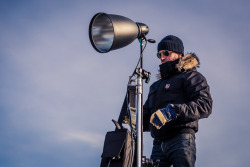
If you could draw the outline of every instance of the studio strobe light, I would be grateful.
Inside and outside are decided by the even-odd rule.
[[[93,47],[97,52],[102,53],[106,53],[112,50],[118,49],[128,45],[134,41],[135,39],[139,39],[141,52],[139,60],[140,64],[138,68],[139,62],[133,74],[130,78],[129,83],[134,82],[135,80],[136,94],[136,136],[136,167],[147,166],[153,166],[153,162],[150,164],[147,158],[142,156],[142,106],[143,86],[142,88],[143,79],[146,79],[146,82],[148,82],[150,78],[150,73],[143,70],[143,50],[145,49],[147,42],[155,43],[155,41],[151,39],[147,40],[145,36],[147,35],[149,30],[148,26],[142,23],[135,22],[125,17],[117,15],[102,13],[96,13],[91,20],[89,27],[89,35],[90,41]],[[113,155],[115,151],[109,151],[105,153]],[[120,166],[118,165],[112,165],[111,159],[107,164],[113,166]],[[114,142],[111,142],[111,145],[114,146]],[[112,157],[113,161],[117,158]],[[132,79],[132,77],[136,77],[136,79]],[[130,127],[131,125],[131,117],[130,119]],[[117,122],[117,127],[120,127]],[[105,144],[107,137],[106,135]],[[112,148],[114,150],[118,150],[116,149]],[[118,162],[114,162],[114,164]]]
[[[131,20],[127,18],[122,16],[102,13],[97,13],[92,19],[90,23],[89,30],[89,36],[91,43],[95,50],[101,53],[106,53],[112,50],[118,49],[128,45],[133,42],[136,38],[140,38],[144,36],[148,33],[148,26],[142,23],[136,23]]]

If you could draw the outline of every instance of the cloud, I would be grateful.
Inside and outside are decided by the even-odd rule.
[[[67,142],[82,142],[91,146],[92,147],[99,148],[103,146],[104,139],[103,135],[95,133],[87,132],[76,132],[72,131],[74,132],[64,132],[60,135],[63,135],[60,137],[62,141]]]

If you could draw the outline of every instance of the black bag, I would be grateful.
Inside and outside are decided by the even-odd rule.
[[[132,136],[130,131],[124,128],[123,129],[122,123],[127,119],[125,118],[130,119],[130,125],[132,133],[135,131],[136,127],[136,119],[135,98],[135,90],[136,92],[135,86],[129,86],[123,104],[119,117],[118,122],[114,120],[112,120],[114,123],[116,127],[116,131],[107,132],[105,139],[102,156],[101,167],[134,167],[136,162],[135,157],[135,140]]]
[[[135,148],[135,142],[131,135],[130,131],[126,129],[120,129],[122,130],[110,131],[112,132],[107,132],[105,139],[103,151],[102,156],[101,167],[133,167],[134,162]]]

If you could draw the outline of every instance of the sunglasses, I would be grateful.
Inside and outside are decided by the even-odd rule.
[[[162,51],[161,51],[157,53],[157,57],[160,59],[161,58],[161,54],[163,54],[165,56],[169,56],[170,55],[170,51],[164,50]]]

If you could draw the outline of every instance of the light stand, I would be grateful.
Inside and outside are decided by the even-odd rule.
[[[142,78],[143,60],[143,49],[142,51],[143,43],[144,38],[140,38],[142,39],[139,39],[140,43],[140,55],[141,53],[140,60],[140,67],[138,71],[139,71],[138,76],[136,82],[136,102],[137,100],[136,107],[136,114],[137,112],[136,121],[136,134],[137,152],[137,167],[141,167],[143,151],[142,146],[143,141],[142,140],[143,126],[142,122],[143,114],[142,100],[143,94],[143,85]]]
[[[146,79],[146,83],[148,83],[150,78],[150,73],[143,70],[143,52],[146,46],[147,42],[155,43],[155,40],[147,40],[145,37],[149,31],[148,26],[142,23],[136,23],[131,20],[127,18],[122,16],[103,13],[97,13],[91,20],[89,27],[89,37],[92,45],[96,51],[102,53],[106,53],[112,50],[118,49],[127,45],[133,42],[137,37],[140,43],[140,58],[135,70],[133,74],[130,78],[129,83],[135,81],[136,91],[136,167],[149,167],[153,166],[153,162],[145,157],[141,156],[143,155],[142,142],[143,144],[143,106],[142,102],[143,94],[143,79]],[[132,80],[135,75],[137,79]],[[143,47],[144,42],[145,46]],[[139,63],[140,65],[138,69]]]
[[[136,68],[135,72],[136,73],[132,74],[137,76],[135,80],[136,92],[136,151],[137,149],[136,158],[136,167],[153,167],[154,165],[157,166],[159,165],[159,162],[153,163],[153,161],[143,156],[143,109],[143,103],[142,105],[143,99],[143,79],[147,80],[144,82],[148,83],[150,79],[151,75],[151,73],[144,70],[143,67],[143,50],[145,49],[147,41],[154,43],[155,41],[151,39],[147,40],[146,39],[144,35],[143,37],[139,38],[140,46],[140,57],[139,62],[140,64],[139,68]],[[143,44],[145,41],[145,45],[143,49]]]

